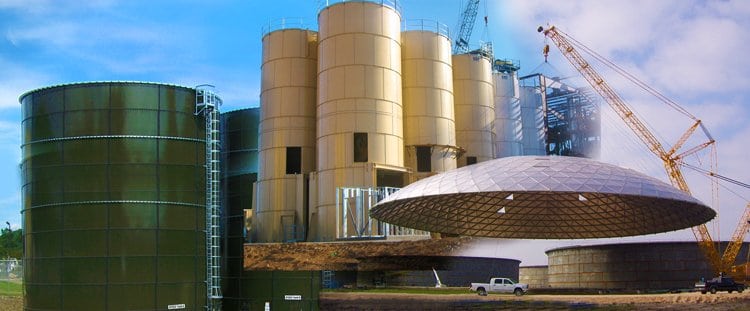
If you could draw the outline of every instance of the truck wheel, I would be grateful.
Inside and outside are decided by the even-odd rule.
[[[728,292],[729,293],[731,294],[733,291],[732,289],[729,289]]]
[[[711,294],[716,294],[717,290],[716,287],[711,287],[710,290]]]
[[[701,290],[701,292],[700,290],[701,294],[705,294],[708,292],[705,290]]]
[[[518,288],[514,290],[514,295],[516,296],[520,296],[524,295],[524,291],[522,289]]]
[[[483,288],[479,288],[478,291],[478,295],[481,296],[487,296],[487,291]]]
[[[737,289],[738,293],[742,293],[744,290],[744,288],[742,287],[740,287]]]

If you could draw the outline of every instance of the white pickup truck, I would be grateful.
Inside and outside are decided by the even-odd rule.
[[[520,296],[524,294],[528,289],[528,284],[516,283],[511,280],[507,278],[491,278],[489,283],[471,283],[470,291],[475,291],[482,296],[486,296],[488,292],[511,293],[515,294],[516,296]]]

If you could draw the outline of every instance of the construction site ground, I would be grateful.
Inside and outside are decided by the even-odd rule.
[[[508,294],[491,294],[487,296],[480,296],[471,293],[463,294],[422,294],[376,293],[362,291],[358,292],[323,292],[320,296],[320,310],[327,310],[702,310],[739,311],[750,310],[750,291],[739,293],[702,294],[698,292],[620,295],[616,294],[586,295],[539,295],[529,294],[518,297]]]
[[[750,310],[750,290],[743,293],[733,293],[701,294],[696,292],[682,293],[626,295],[538,295],[530,294],[520,297],[504,294],[491,294],[483,297],[475,294],[411,294],[389,293],[370,293],[363,291],[359,292],[321,292],[319,305],[321,310],[662,310],[741,311]],[[22,311],[23,298],[19,296],[0,296],[0,311]]]

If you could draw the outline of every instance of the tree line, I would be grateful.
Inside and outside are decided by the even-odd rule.
[[[23,254],[23,237],[21,229],[14,230],[7,228],[0,230],[0,259],[11,258],[15,258],[20,259]]]

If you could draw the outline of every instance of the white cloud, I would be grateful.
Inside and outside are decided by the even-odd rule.
[[[750,58],[744,56],[744,44],[750,37],[744,29],[750,28],[750,1],[616,1],[612,0],[558,1],[531,0],[527,1],[504,1],[498,11],[504,20],[504,24],[517,39],[513,44],[520,46],[526,52],[539,50],[544,43],[543,36],[530,31],[540,25],[553,24],[679,103],[704,122],[718,142],[720,173],[744,182],[750,182],[750,172],[747,168],[747,138],[750,134],[750,106],[746,105],[750,97],[747,87],[750,83],[747,73],[750,68]],[[668,182],[663,165],[609,108],[605,106],[602,121],[602,161],[631,168]],[[597,68],[604,78],[652,128],[668,149],[693,122],[670,109],[611,71]],[[659,234],[616,239],[569,241],[524,241],[520,243],[502,240],[480,243],[472,251],[476,254],[503,257],[515,254],[525,260],[522,264],[547,264],[543,250],[559,246],[650,241],[694,240],[691,229]],[[750,193],[747,189],[733,188],[745,198],[738,197],[725,190],[720,191],[719,219],[708,224],[714,239],[728,239],[736,226]],[[683,169],[693,193],[708,205],[712,203],[711,183],[705,176]],[[574,72],[552,42],[547,42],[551,45],[550,64],[566,72]],[[686,144],[688,148],[706,138],[700,132]],[[708,159],[704,152],[699,161],[706,165]],[[586,85],[584,80],[578,79],[578,85]]]
[[[54,10],[34,9],[36,16],[30,17],[19,14],[13,24],[8,26],[5,32],[5,40],[18,49],[34,50],[34,54],[54,54],[62,68],[55,69],[72,71],[85,67],[102,68],[98,72],[88,73],[93,76],[106,76],[103,80],[128,79],[139,74],[186,70],[188,64],[195,63],[206,54],[203,49],[194,47],[204,36],[199,24],[169,19],[156,22],[142,19],[138,16],[125,15],[120,12],[113,1],[96,1],[83,6],[74,4],[65,2]],[[39,7],[45,7],[46,1],[36,1]]]
[[[702,17],[687,21],[678,29],[661,39],[658,47],[645,64],[654,76],[660,77],[659,82],[659,87],[675,93],[684,93],[688,95],[711,94],[745,90],[750,83],[750,78],[746,72],[750,65],[750,58],[744,57],[742,52],[745,48],[745,43],[749,38],[746,29],[750,24],[743,25],[731,19],[716,17]]]
[[[0,56],[0,65],[3,69],[0,73],[0,109],[20,109],[20,105],[18,100],[20,95],[27,91],[40,87],[49,83],[51,79],[48,75],[6,60]]]

